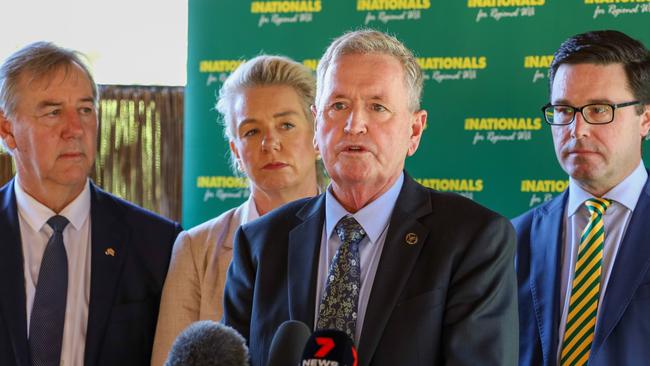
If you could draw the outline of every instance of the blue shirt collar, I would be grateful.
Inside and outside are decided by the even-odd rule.
[[[354,214],[347,211],[337,200],[331,191],[331,185],[326,191],[325,199],[326,211],[326,215],[325,226],[328,240],[332,236],[335,226],[341,219],[347,215],[353,216],[362,227],[366,233],[370,243],[375,243],[387,226],[404,181],[404,172],[400,176],[389,190]]]
[[[622,205],[632,212],[635,208],[639,197],[648,177],[643,161],[641,160],[639,164],[632,173],[617,185],[602,196],[605,198],[610,199]],[[584,190],[577,184],[573,178],[569,178],[569,194],[567,212],[569,217],[575,214],[585,201],[594,196]]]

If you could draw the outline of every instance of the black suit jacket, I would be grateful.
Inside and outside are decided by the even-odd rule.
[[[508,220],[458,195],[438,192],[422,187],[407,176],[390,220],[385,244],[372,288],[358,347],[359,365],[515,365],[517,361],[518,333],[515,272],[513,262],[515,243],[514,231]],[[321,196],[288,204],[240,228],[236,235],[233,261],[229,269],[224,302],[224,321],[240,332],[248,340],[252,366],[264,366],[267,361],[269,348],[275,332],[281,323],[290,319],[302,321],[313,329],[319,251],[324,220],[325,198]],[[406,234],[417,234],[417,244],[406,244]]]
[[[91,277],[89,310],[85,350],[85,365],[149,365],[162,288],[175,238],[181,229],[179,225],[102,191],[91,183]],[[0,365],[7,366],[17,365],[30,366],[27,336],[24,273],[24,265],[13,179],[0,190]],[[111,256],[105,253],[108,248],[113,248],[115,255]]]

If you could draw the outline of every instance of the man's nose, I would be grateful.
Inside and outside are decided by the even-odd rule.
[[[367,132],[368,115],[366,111],[362,108],[354,108],[348,117],[343,131],[347,134],[362,134]]]
[[[585,121],[583,114],[579,111],[576,111],[573,123],[570,125],[571,131],[571,136],[575,138],[579,138],[581,137],[588,136],[590,130],[593,126],[589,123]]]
[[[83,121],[82,117],[79,112],[80,111],[74,110],[70,110],[65,112],[64,113],[64,120],[65,124],[63,132],[65,137],[77,137],[82,135],[84,130],[83,129]]]

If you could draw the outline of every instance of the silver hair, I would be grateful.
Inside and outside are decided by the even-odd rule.
[[[82,54],[76,51],[60,47],[52,43],[40,41],[25,46],[8,57],[0,67],[0,109],[6,118],[14,115],[19,97],[18,85],[21,77],[28,76],[30,82],[49,76],[60,68],[63,67],[67,68],[76,64],[82,69],[90,81],[93,95],[93,99],[97,102],[98,98],[98,93],[97,86],[88,68],[81,58]]]
[[[397,38],[379,31],[368,29],[363,29],[345,33],[330,44],[325,53],[320,60],[317,70],[317,85],[316,102],[319,109],[323,91],[324,79],[331,64],[335,62],[338,57],[350,54],[379,54],[393,56],[399,61],[403,68],[405,81],[409,95],[409,107],[412,111],[416,111],[420,109],[420,102],[423,86],[423,77],[421,69],[413,53],[401,42]]]
[[[40,41],[32,43],[20,49],[8,57],[0,67],[0,112],[7,118],[14,118],[16,110],[20,97],[18,87],[22,77],[28,77],[28,84],[34,81],[40,80],[51,75],[62,67],[67,71],[73,65],[79,66],[89,79],[93,98],[96,104],[98,100],[98,88],[87,66],[82,60],[82,54],[76,51],[60,47],[52,43]],[[0,140],[0,150],[10,151],[5,144],[4,140]]]

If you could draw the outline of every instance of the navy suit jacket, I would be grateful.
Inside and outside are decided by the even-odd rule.
[[[513,220],[518,238],[518,249],[516,261],[518,284],[520,336],[520,365],[557,365],[558,331],[561,314],[560,294],[563,218],[568,190],[554,199],[533,209]],[[650,358],[650,242],[647,230],[650,226],[650,180],[644,186],[620,246],[601,307],[589,361],[589,366],[622,365],[649,365]]]
[[[517,341],[516,281],[513,263],[515,246],[514,232],[508,220],[458,195],[437,192],[423,187],[405,175],[404,184],[391,217],[385,243],[373,284],[358,347],[359,366],[404,365],[515,365],[517,360]],[[317,272],[325,210],[324,195],[296,201],[271,212],[239,229],[236,235],[233,261],[228,272],[224,304],[224,321],[243,335],[248,341],[253,366],[266,366],[271,341],[279,325],[289,319],[301,321],[313,329],[314,324]],[[407,244],[405,237],[416,234],[417,243]]]
[[[162,288],[175,238],[181,229],[179,225],[102,191],[91,183],[91,277],[89,310],[84,360],[85,365],[149,365]],[[24,271],[18,214],[14,190],[14,180],[0,189],[0,366],[30,366],[27,336]],[[106,248],[114,248],[115,256],[105,255]]]

